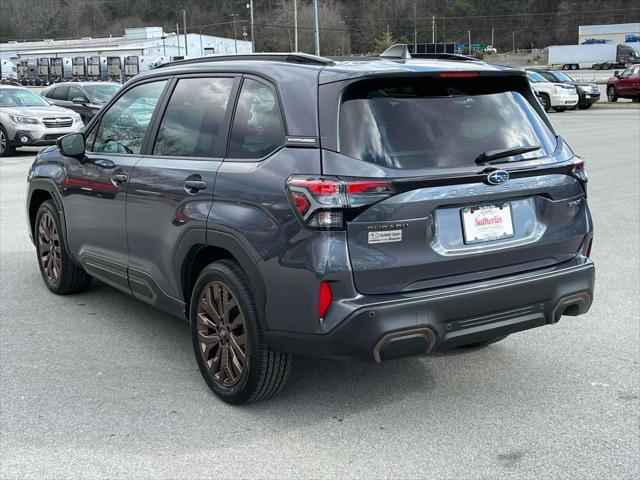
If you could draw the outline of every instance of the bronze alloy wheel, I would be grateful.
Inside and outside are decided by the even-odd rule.
[[[55,221],[51,214],[47,212],[40,217],[38,228],[38,249],[43,270],[48,280],[52,284],[57,284],[60,277],[62,264],[60,240]]]
[[[245,319],[234,294],[224,283],[217,281],[211,281],[204,289],[197,308],[197,336],[200,352],[212,379],[221,386],[230,387],[238,383],[245,371],[247,359],[247,340],[245,328]]]

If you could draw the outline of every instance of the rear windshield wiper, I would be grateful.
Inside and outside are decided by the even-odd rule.
[[[493,150],[487,151],[479,155],[475,160],[475,164],[484,164],[492,162],[492,161],[525,153],[534,151],[539,149],[542,147],[535,145],[527,145],[519,147]]]

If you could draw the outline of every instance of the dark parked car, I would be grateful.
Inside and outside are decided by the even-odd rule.
[[[596,102],[600,99],[600,94],[598,85],[592,82],[577,81],[565,73],[559,71],[545,70],[534,70],[551,82],[557,82],[575,85],[579,98],[577,106],[580,109],[589,109]]]
[[[73,110],[80,114],[86,124],[102,107],[123,85],[111,82],[64,82],[54,84],[44,89],[41,94],[43,97],[47,98],[50,103]]]
[[[640,101],[640,65],[633,65],[620,73],[616,71],[613,76],[607,80],[607,97],[609,102],[616,102],[620,98],[629,98],[636,102]]]
[[[95,117],[81,134],[68,135],[38,154],[29,173],[27,204],[30,229],[44,283],[54,294],[69,294],[87,288],[93,277],[158,308],[190,321],[194,351],[201,373],[211,389],[228,403],[242,403],[269,397],[283,387],[293,354],[379,362],[453,347],[490,344],[518,331],[557,323],[563,315],[585,314],[592,302],[595,265],[589,260],[593,226],[586,200],[584,163],[554,130],[531,88],[524,72],[448,55],[446,60],[378,59],[340,63],[302,54],[258,54],[184,60],[134,77]]]

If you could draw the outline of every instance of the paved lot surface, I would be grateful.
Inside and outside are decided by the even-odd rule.
[[[192,355],[187,324],[147,307],[104,285],[97,285],[88,293],[64,298],[50,295],[40,279],[33,248],[29,242],[24,217],[25,178],[33,152],[0,161],[1,254],[0,312],[1,478],[28,478],[357,478],[544,479],[638,479],[640,448],[639,316],[640,110],[601,110],[550,115],[560,132],[587,161],[591,179],[589,194],[596,230],[593,257],[598,267],[596,301],[589,315],[577,318],[566,317],[557,325],[521,333],[486,349],[379,364],[355,364],[297,358],[287,389],[274,400],[236,409],[215,399],[201,379]]]

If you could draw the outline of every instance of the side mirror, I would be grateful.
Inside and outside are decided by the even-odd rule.
[[[613,75],[614,77],[618,77],[620,76],[620,72],[617,70],[615,70]]]
[[[85,158],[85,143],[84,134],[80,132],[73,133],[60,137],[57,141],[57,145],[63,155],[81,160]]]
[[[81,97],[76,97],[72,99],[72,102],[75,104],[83,104],[83,105],[87,103],[86,99],[85,99]]]

